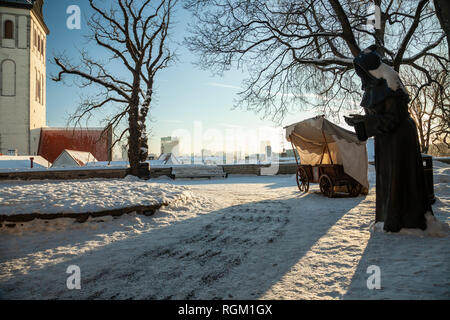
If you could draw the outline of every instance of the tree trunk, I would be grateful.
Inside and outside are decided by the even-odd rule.
[[[447,0],[434,0],[434,3],[436,14],[439,20],[441,27],[445,33],[446,35],[449,54],[450,57],[450,2]]]
[[[142,162],[146,161],[148,157],[148,151],[149,147],[148,146],[146,126],[145,121],[146,121],[150,106],[151,102],[152,92],[152,87],[153,81],[150,81],[150,86],[147,91],[146,96],[142,105],[139,111],[139,116],[140,130],[141,138],[140,136],[141,144],[139,153],[140,161]]]
[[[131,175],[137,176],[139,175],[140,153],[140,129],[138,123],[138,98],[133,100],[132,104],[130,104],[129,119],[129,138],[128,136],[129,144],[128,154],[130,166],[130,171]]]

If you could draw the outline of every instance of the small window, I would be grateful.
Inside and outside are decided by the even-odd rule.
[[[4,38],[7,39],[13,39],[14,34],[13,33],[13,22],[10,20],[6,20],[4,24]]]
[[[38,102],[41,103],[41,83],[40,76],[38,76]]]
[[[41,100],[40,102],[43,106],[44,102],[44,79],[43,75],[41,75],[40,86],[41,92],[40,96]]]
[[[16,67],[14,61],[10,60],[4,60],[0,65],[0,70],[1,80],[3,84],[2,88],[1,89],[1,95],[6,96],[14,96],[16,95],[15,90],[16,92]]]
[[[40,75],[36,70],[36,101],[39,102],[40,102],[40,91],[41,93],[40,84]]]

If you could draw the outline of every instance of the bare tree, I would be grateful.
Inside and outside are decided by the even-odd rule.
[[[410,114],[416,123],[421,146],[423,153],[428,153],[432,144],[436,147],[443,143],[450,147],[450,89],[449,85],[450,78],[446,70],[440,70],[432,60],[426,59],[424,65],[436,82],[432,83],[431,85],[423,88],[420,84],[425,82],[424,75],[416,72],[411,68],[405,68],[404,77],[407,89],[414,98],[409,105]]]
[[[166,43],[173,10],[177,0],[161,0],[157,1],[143,0],[115,0],[109,8],[99,5],[95,0],[88,0],[94,13],[87,22],[91,32],[89,39],[98,46],[100,52],[105,52],[108,57],[103,60],[91,57],[86,51],[81,51],[80,64],[74,64],[66,57],[62,55],[55,57],[54,61],[60,69],[59,74],[52,79],[61,82],[65,76],[70,75],[81,81],[77,84],[83,88],[94,86],[99,89],[98,93],[83,100],[75,114],[71,117],[71,121],[78,125],[82,119],[87,119],[96,111],[104,112],[116,108],[112,115],[106,119],[107,125],[117,129],[123,120],[127,120],[127,125],[116,135],[112,147],[124,137],[128,136],[128,153],[132,175],[138,175],[140,162],[147,160],[148,152],[146,122],[152,99],[156,73],[166,67],[174,57],[173,53],[169,50]]]
[[[434,5],[436,12],[436,14],[439,20],[440,24],[446,35],[449,55],[450,55],[450,2],[447,0],[434,0]]]
[[[244,88],[240,93],[239,106],[255,111],[264,117],[279,121],[296,105],[304,110],[311,107],[336,118],[341,110],[358,108],[360,99],[359,79],[354,76],[352,59],[364,48],[375,43],[379,45],[381,53],[389,64],[398,72],[402,66],[407,66],[424,75],[424,87],[436,82],[420,62],[426,57],[433,59],[442,67],[449,61],[444,33],[440,26],[431,0],[382,0],[366,1],[344,0],[187,0],[185,7],[193,13],[195,19],[190,28],[192,35],[185,40],[190,49],[199,54],[199,62],[203,68],[212,70],[219,74],[234,67],[246,69],[250,75],[244,82]],[[367,24],[374,16],[377,17],[374,28]],[[379,15],[376,8],[380,8]]]

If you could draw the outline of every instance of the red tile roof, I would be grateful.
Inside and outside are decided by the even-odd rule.
[[[108,129],[102,137],[102,129],[93,129],[91,128],[83,129],[61,128],[63,129],[53,128],[42,128],[41,133],[38,150],[38,154],[46,159],[50,162],[53,162],[66,149],[86,152],[90,152],[98,161],[112,161],[112,153],[110,149],[112,142],[112,129]]]

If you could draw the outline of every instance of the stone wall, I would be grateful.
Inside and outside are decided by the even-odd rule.
[[[294,163],[287,163],[285,164],[279,164],[278,167],[275,165],[270,169],[270,165],[264,164],[265,165],[255,164],[241,164],[219,165],[224,168],[224,173],[231,174],[260,175],[265,173],[260,170],[263,168],[267,169],[265,171],[274,173],[279,174],[295,174],[298,166]]]
[[[230,175],[231,174],[255,175],[260,175],[260,169],[261,165],[253,164],[232,164],[228,165],[218,165],[223,168],[224,172]]]
[[[128,169],[106,169],[84,170],[64,170],[58,171],[54,170],[42,171],[35,171],[11,172],[0,172],[0,180],[47,180],[45,179],[54,180],[66,180],[79,179],[102,178],[106,178],[110,179],[115,178],[123,178],[128,174]]]
[[[16,171],[10,172],[0,172],[0,180],[64,180],[81,179],[102,178],[111,179],[118,178],[120,179],[126,177],[129,171],[127,168],[115,168],[117,169],[101,168],[103,169],[69,170],[55,170],[35,171],[29,170],[20,172]],[[243,175],[261,175],[261,168],[269,168],[269,165],[247,164],[235,164],[231,165],[220,165],[228,175],[238,174]],[[156,178],[162,176],[172,177],[172,170],[171,166],[166,168],[150,168],[150,178]],[[296,164],[280,164],[278,168],[274,168],[278,174],[295,174],[297,168]]]

